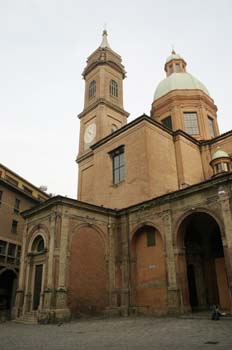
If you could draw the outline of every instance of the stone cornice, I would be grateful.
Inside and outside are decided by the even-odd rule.
[[[193,137],[182,130],[173,131],[167,128],[162,124],[158,122],[150,117],[144,114],[143,115],[137,118],[128,124],[127,124],[119,129],[113,133],[108,135],[102,139],[91,146],[91,149],[95,149],[117,136],[140,123],[144,122],[145,121],[153,125],[154,125],[160,129],[173,136],[175,140],[178,135],[180,135],[184,137],[190,141],[198,145],[200,145],[199,141],[194,138]]]
[[[28,218],[33,215],[42,212],[40,211],[48,210],[55,206],[65,206],[81,210],[85,210],[98,213],[116,215],[117,211],[116,211],[112,209],[103,207],[104,206],[99,206],[92,204],[73,199],[59,195],[49,199],[45,202],[41,203],[34,207],[30,209],[23,211],[21,214],[24,219]]]
[[[80,156],[78,155],[76,159],[77,164],[78,163],[84,160],[85,159],[86,159],[92,156],[93,155],[93,151],[91,149],[87,149],[89,150],[83,152]]]
[[[193,90],[185,90],[177,89],[171,91],[163,96],[152,102],[152,110],[155,109],[159,109],[165,107],[171,103],[178,101],[183,101],[187,99],[191,98],[191,100],[196,101],[202,100],[209,105],[215,110],[217,111],[217,107],[214,103],[214,101],[212,98],[202,91],[197,89]]]
[[[152,206],[156,206],[175,201],[198,192],[207,190],[213,187],[220,186],[224,184],[232,183],[232,172],[221,175],[215,178],[211,178],[202,182],[186,187],[186,188],[175,191],[141,202],[122,209],[118,210],[118,215],[122,215],[131,212],[141,210],[141,206],[144,209],[148,208]]]
[[[85,80],[86,75],[91,71],[98,66],[100,66],[107,65],[116,70],[120,73],[122,74],[124,80],[125,76],[126,78],[126,73],[123,66],[124,65],[120,65],[110,60],[97,60],[88,65],[87,66],[84,70],[82,74],[82,75]]]
[[[116,105],[110,102],[103,98],[99,98],[98,100],[89,106],[81,112],[78,116],[79,120],[80,119],[97,107],[102,104],[107,106],[108,107],[113,109],[119,113],[126,116],[127,118],[129,115],[129,113],[124,110]]]
[[[22,189],[19,187],[13,184],[12,184],[6,180],[2,178],[0,178],[0,185],[9,189],[10,190],[19,194],[26,198],[27,200],[34,201],[35,203],[39,203],[42,201],[40,200],[34,196],[27,193]],[[48,194],[47,197],[48,198],[49,198]],[[43,199],[44,201],[47,199]]]
[[[232,138],[232,130],[229,131],[224,133],[216,137],[209,140],[203,140],[199,141],[201,146],[211,145],[226,138],[231,136]]]
[[[53,207],[58,205],[98,213],[100,213],[117,217],[130,213],[143,210],[173,202],[201,191],[206,191],[213,188],[218,186],[225,185],[232,182],[232,174],[231,172],[190,186],[180,190],[175,191],[141,202],[122,209],[114,209],[106,208],[102,206],[95,205],[77,200],[64,197],[59,195],[55,197],[51,198],[45,202],[41,203],[36,206],[21,213],[24,219],[28,218],[42,211],[51,209]]]

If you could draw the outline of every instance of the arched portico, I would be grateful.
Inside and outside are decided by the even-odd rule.
[[[69,244],[69,252],[70,252],[68,268],[68,305],[73,316],[76,316],[80,314],[95,314],[103,312],[108,305],[107,288],[107,269],[105,235],[96,225],[78,225],[72,232]]]
[[[231,298],[229,288],[225,261],[224,256],[224,248],[222,243],[223,235],[222,226],[218,220],[208,212],[198,210],[185,215],[180,223],[178,227],[176,239],[178,251],[177,260],[178,273],[182,307],[183,311],[191,310],[194,311],[209,309],[212,305],[216,304],[220,305],[221,309],[230,310],[231,306]]]
[[[162,313],[167,311],[167,292],[166,271],[163,241],[160,232],[154,227],[150,225],[144,225],[139,227],[132,237],[130,249],[131,259],[131,264],[130,268],[131,272],[131,292],[130,303],[138,312],[147,314],[151,313]]]

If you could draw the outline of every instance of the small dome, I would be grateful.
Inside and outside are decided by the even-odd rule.
[[[191,90],[196,89],[201,90],[208,95],[210,94],[204,84],[190,74],[185,72],[180,72],[182,73],[173,73],[165,79],[161,81],[156,89],[153,100],[157,100],[159,98],[163,96],[171,91],[178,89],[179,90]],[[173,55],[172,55],[168,57],[175,56]]]
[[[218,159],[221,158],[229,158],[229,155],[225,152],[221,150],[217,150],[212,156],[212,160]]]

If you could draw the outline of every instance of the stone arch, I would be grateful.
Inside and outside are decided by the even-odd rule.
[[[203,208],[198,208],[182,214],[175,226],[175,237],[177,270],[178,280],[181,296],[182,307],[183,311],[192,310],[192,311],[211,308],[213,304],[220,304],[221,309],[229,309],[231,306],[231,298],[229,290],[227,273],[224,256],[224,229],[220,220],[215,214],[208,210]]]
[[[183,223],[191,214],[198,213],[203,213],[207,214],[213,218],[219,226],[222,237],[224,240],[225,236],[224,226],[223,224],[217,215],[212,211],[202,207],[203,208],[197,208],[191,209],[184,213],[179,216],[181,217],[179,217],[174,225],[174,230],[173,228],[174,236],[174,240],[173,240],[175,248],[181,248],[181,245],[183,237],[183,233],[180,229]]]
[[[74,316],[80,314],[90,314],[101,313],[107,305],[107,270],[106,247],[106,240],[102,231],[94,225],[82,224],[75,227],[71,234],[69,245],[69,253],[70,251],[68,270],[68,303],[71,311]]]
[[[18,271],[15,269],[10,267],[6,267],[0,270],[0,277],[1,275],[1,274],[5,272],[7,270],[9,270],[13,272],[16,276],[17,278],[18,276]]]
[[[35,226],[30,230],[29,230],[27,238],[26,251],[29,252],[31,251],[32,244],[37,235],[41,235],[44,240],[45,246],[48,250],[49,244],[50,234],[48,229],[45,225],[41,224]]]
[[[106,248],[107,248],[106,235],[103,230],[98,227],[98,226],[94,224],[84,223],[80,223],[76,225],[71,232],[71,233],[69,237],[69,248],[71,247],[72,241],[74,235],[78,234],[79,231],[83,228],[92,228],[97,232],[99,236],[102,240],[103,241]]]
[[[131,300],[132,306],[136,307],[139,313],[149,314],[166,312],[167,306],[167,292],[166,269],[163,237],[154,225],[146,222],[145,224],[137,226],[137,230],[133,232],[130,244],[131,260],[130,270],[131,272]]]
[[[161,227],[156,222],[155,224],[151,221],[145,221],[143,222],[142,222],[137,225],[133,229],[130,234],[130,240],[132,241],[134,236],[142,227],[147,226],[153,227],[154,229],[158,231],[161,236],[164,242],[164,237]]]

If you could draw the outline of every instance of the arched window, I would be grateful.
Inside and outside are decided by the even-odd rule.
[[[118,85],[116,81],[112,80],[110,80],[110,95],[114,97],[118,97]]]
[[[89,86],[89,98],[91,98],[95,96],[96,92],[96,81],[95,80],[91,81],[91,82]]]
[[[32,252],[40,252],[44,251],[45,246],[44,244],[44,240],[42,236],[40,235],[36,237],[33,242],[32,247]]]

